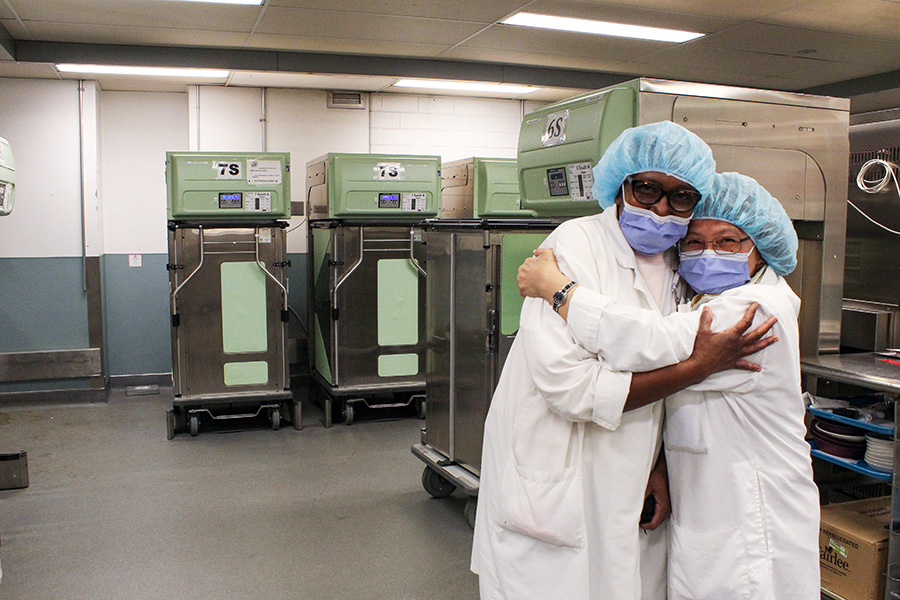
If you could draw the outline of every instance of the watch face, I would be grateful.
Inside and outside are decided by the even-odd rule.
[[[565,301],[566,297],[566,293],[561,291],[558,291],[554,293],[553,298],[554,304],[559,305],[563,303]]]

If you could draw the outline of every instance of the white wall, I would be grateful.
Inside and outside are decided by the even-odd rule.
[[[188,149],[188,94],[182,93],[100,92],[100,130],[101,180],[104,242],[105,254],[167,253],[165,158],[166,151],[183,151]]]
[[[522,101],[458,97],[424,96],[380,93],[371,95],[371,137],[370,152],[375,153],[440,155],[445,162],[476,156],[482,157],[515,158],[517,149],[518,133],[524,110]]]
[[[23,79],[1,79],[0,87],[0,135],[10,142],[15,163],[17,180],[15,205],[11,215],[0,218],[0,257],[10,258],[37,257],[72,257],[82,255],[82,228],[78,82]]]
[[[327,92],[318,90],[267,89],[266,94],[266,135],[268,151],[286,151],[291,153],[292,173],[292,200],[296,202],[305,201],[305,181],[306,163],[329,152],[365,153],[369,151],[369,116],[367,110],[353,109],[330,109],[326,106]],[[292,253],[306,252],[307,233],[302,217],[292,217],[288,239],[288,251]]]

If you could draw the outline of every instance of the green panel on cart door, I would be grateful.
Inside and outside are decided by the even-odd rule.
[[[254,262],[226,262],[221,264],[221,293],[223,344],[223,350],[226,354],[260,352],[266,351],[268,345],[267,327],[266,277],[261,268]]]
[[[501,311],[500,330],[503,335],[510,335],[518,331],[521,308],[524,300],[519,293],[518,286],[516,279],[519,267],[547,237],[549,233],[509,233],[502,236],[501,247]]]
[[[418,373],[419,355],[412,353],[409,354],[382,355],[378,357],[378,377],[405,376],[415,375]]]
[[[318,319],[314,320],[315,332],[315,360],[314,367],[327,382],[331,384],[335,384],[331,371],[328,351],[325,347],[324,340]]]
[[[418,342],[418,327],[419,297],[418,272],[408,259],[383,259],[378,261],[377,284],[377,325],[379,346],[413,345]]]
[[[313,231],[313,257],[314,261],[313,268],[313,281],[318,282],[320,272],[325,263],[325,260],[333,234],[333,230],[329,229],[323,229],[315,228]]]
[[[268,363],[264,361],[252,361],[250,362],[236,362],[224,364],[224,379],[225,385],[231,386],[244,385],[259,385],[268,383]]]

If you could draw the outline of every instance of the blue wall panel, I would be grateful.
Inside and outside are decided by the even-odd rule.
[[[82,258],[78,257],[53,257],[49,258],[0,258],[0,352],[21,352],[88,348],[88,327],[87,297],[84,291]]]
[[[128,267],[128,255],[109,254],[103,257],[102,263],[103,273],[106,356],[109,376],[166,373],[172,371],[168,291],[167,254],[142,254],[142,267]]]

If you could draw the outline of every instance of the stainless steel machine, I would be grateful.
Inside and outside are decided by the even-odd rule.
[[[279,428],[284,409],[298,430],[300,426],[300,407],[291,394],[286,350],[287,294],[287,257],[285,230],[290,212],[290,161],[288,153],[228,153],[168,152],[167,157],[169,271],[172,336],[174,401],[173,408],[167,411],[167,431],[169,439],[186,427],[192,436],[198,434],[201,421],[255,417],[265,413],[273,430]]]
[[[872,164],[863,174],[864,179],[873,182],[886,181],[881,190],[874,193],[868,193],[860,189],[856,182],[862,168],[872,159],[879,159],[889,164],[900,165],[900,119],[870,121],[868,119],[850,126],[850,183],[847,198],[860,210],[883,226],[875,224],[853,208],[848,207],[841,345],[847,351],[877,351],[898,347],[900,340],[900,235],[887,230],[900,231],[900,195],[884,164]]]
[[[424,272],[415,256],[411,230],[413,224],[437,215],[440,192],[440,158],[435,156],[418,156],[332,153],[307,163],[306,192],[309,223],[310,357],[312,376],[322,391],[325,427],[331,427],[333,401],[338,401],[345,424],[354,423],[354,405],[360,401],[370,408],[397,407],[415,403],[421,417],[425,409],[424,307],[425,293]]]
[[[414,445],[411,452],[426,464],[421,481],[426,491],[434,497],[445,497],[458,488],[470,496],[464,513],[473,526],[479,483],[484,421],[503,365],[519,326],[519,315],[523,301],[516,285],[517,269],[559,222],[533,218],[533,213],[520,208],[516,162],[509,159],[474,158],[442,165],[442,218],[425,222],[416,229],[425,247],[427,355],[426,366],[427,410],[421,443]]]
[[[847,137],[850,105],[847,100],[788,93],[649,79],[638,79],[549,105],[525,116],[520,131],[517,166],[521,206],[539,218],[565,218],[597,213],[600,208],[592,196],[593,168],[613,139],[628,127],[669,119],[699,134],[712,148],[719,171],[738,171],[755,178],[783,203],[800,236],[798,268],[788,281],[804,302],[800,317],[802,354],[813,355],[838,351],[846,211],[843,187],[847,174]],[[481,400],[487,387],[470,374],[479,370],[469,362],[478,348],[491,348],[492,313],[488,311],[488,326],[474,326],[464,333],[451,316],[450,320],[460,332],[446,359],[440,353],[444,338],[453,339],[451,328],[429,340],[429,373],[443,361],[458,361],[453,367],[473,380],[468,388],[445,376],[429,387],[428,421],[422,443],[412,449],[427,464],[422,486],[434,496],[450,495],[458,486],[474,499],[477,492],[483,422],[488,403]],[[461,258],[467,251],[473,254],[480,241],[470,240],[473,232],[481,234],[485,254],[497,232],[478,222],[469,225],[469,238],[461,221],[451,235],[456,245],[442,251],[433,239],[441,229],[452,231],[448,225],[431,225],[425,231],[429,288],[454,297],[455,315],[474,313],[486,296],[483,288],[462,289],[452,275],[442,274],[441,261],[466,265],[459,273],[482,273]],[[494,276],[504,298],[518,293],[514,272],[530,251],[501,265],[499,273],[512,273],[511,279]],[[455,385],[448,408],[441,405],[438,389]],[[432,428],[432,415],[438,416],[447,411],[450,428]],[[490,377],[498,376],[505,353],[500,353],[497,360],[488,360]],[[439,304],[429,322],[429,332],[440,323]],[[474,518],[475,501],[471,498],[465,511],[471,523]]]

